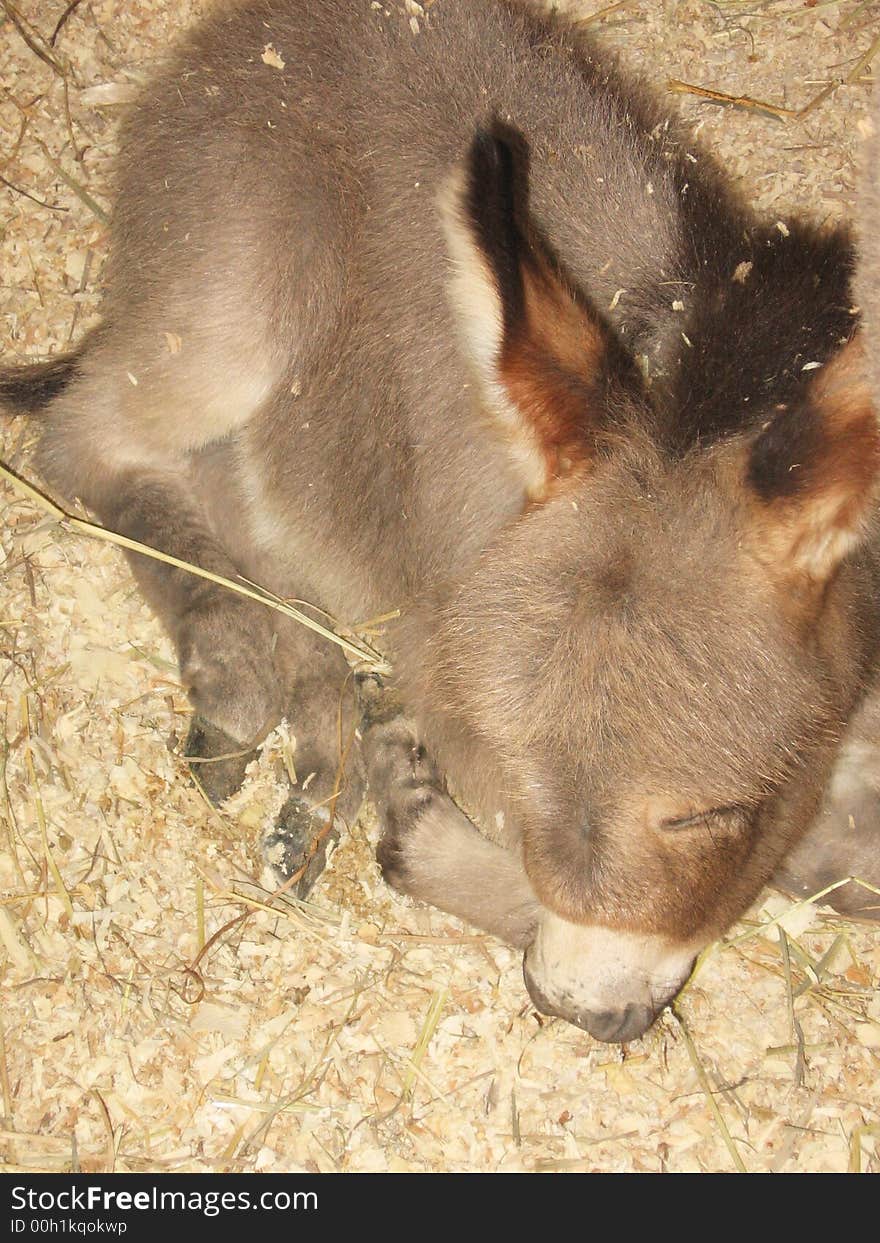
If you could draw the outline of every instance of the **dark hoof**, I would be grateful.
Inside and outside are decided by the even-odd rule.
[[[354,680],[356,700],[361,717],[361,732],[365,731],[376,725],[390,721],[401,714],[401,705],[395,693],[389,687],[387,683],[379,674],[370,671],[356,673]]]
[[[384,882],[393,889],[404,894],[408,892],[408,875],[402,838],[397,833],[386,831],[376,847],[376,857]]]
[[[238,790],[243,782],[247,766],[257,755],[257,749],[243,750],[241,744],[217,727],[198,716],[193,716],[184,751],[194,778],[214,805],[218,805]]]
[[[328,807],[314,807],[297,795],[291,795],[282,809],[272,830],[263,840],[263,857],[287,891],[301,898],[306,896],[322,873],[326,864],[327,849],[330,844],[338,842],[340,834],[336,824],[332,823]],[[292,877],[298,878],[288,885]]]

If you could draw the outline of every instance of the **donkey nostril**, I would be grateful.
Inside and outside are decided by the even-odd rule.
[[[577,1016],[577,1023],[588,1031],[595,1039],[605,1042],[621,1043],[640,1038],[652,1024],[657,1012],[647,1006],[633,1003],[620,1010],[612,1010],[596,1012],[584,1012]]]

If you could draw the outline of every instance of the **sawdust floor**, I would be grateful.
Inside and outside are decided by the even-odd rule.
[[[778,925],[762,926],[788,906],[771,893],[707,960],[681,1002],[682,1023],[667,1015],[644,1040],[623,1050],[598,1044],[571,1026],[539,1019],[526,1001],[517,955],[435,911],[418,908],[385,890],[373,861],[371,820],[356,826],[306,909],[275,900],[259,886],[255,841],[278,801],[278,773],[292,747],[297,723],[274,736],[246,789],[218,813],[190,785],[177,752],[187,716],[169,645],[141,603],[118,553],[64,530],[6,485],[2,491],[0,631],[3,742],[0,754],[0,952],[2,995],[0,1167],[7,1170],[569,1170],[876,1170],[880,1114],[880,940],[870,927],[837,922],[809,907],[790,914],[784,945]],[[34,51],[0,9],[0,175],[15,188],[0,187],[0,330],[4,355],[21,357],[62,348],[93,319],[104,251],[110,162],[119,107],[174,33],[206,6],[194,0],[82,0],[49,48],[46,42],[66,6],[61,0],[14,0]],[[753,108],[723,109],[680,92],[675,99],[764,210],[838,217],[851,210],[857,148],[880,6],[854,2],[634,3],[609,10],[597,23],[609,41],[664,89],[670,78],[791,109],[782,119]],[[27,472],[32,428],[8,420],[3,427],[3,459]],[[842,83],[802,116],[793,115],[840,79]]]

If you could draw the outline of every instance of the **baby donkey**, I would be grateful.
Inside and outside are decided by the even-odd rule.
[[[878,429],[851,284],[854,257],[846,232],[759,220],[737,199],[710,158],[573,26],[504,0],[438,0],[414,33],[404,11],[363,0],[250,0],[217,9],[172,52],[125,122],[102,321],[73,354],[0,379],[6,406],[45,415],[38,465],[53,490],[85,501],[110,528],[221,575],[245,577],[350,622],[400,609],[386,636],[394,692],[362,678],[367,718],[339,786],[339,741],[357,721],[339,650],[257,604],[141,555],[130,559],[145,595],[174,638],[195,712],[189,753],[219,760],[198,772],[218,800],[240,783],[250,751],[285,712],[295,725],[301,776],[266,849],[283,875],[317,874],[316,835],[357,812],[366,770],[384,827],[379,859],[390,884],[523,948],[525,981],[536,1006],[611,1042],[638,1038],[682,985],[700,948],[724,931],[776,874],[793,892],[810,892],[852,874],[880,883],[877,799],[859,759],[878,671]],[[852,883],[830,895],[837,906],[877,917],[877,896]]]

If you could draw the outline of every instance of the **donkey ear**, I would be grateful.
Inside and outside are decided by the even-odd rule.
[[[478,129],[463,169],[451,183],[442,199],[443,220],[453,267],[450,295],[465,349],[473,365],[486,412],[506,442],[532,499],[545,495],[553,481],[586,465],[593,457],[612,355],[624,357],[623,349],[600,318],[570,286],[536,235],[528,214],[528,151],[522,136],[497,122],[490,130]]]
[[[880,437],[861,339],[854,338],[822,367],[810,385],[806,404],[781,410],[750,446],[746,480],[759,501],[758,541],[761,558],[777,565],[784,577],[801,576],[821,585],[830,578],[844,557],[864,539],[866,524],[880,492]]]

